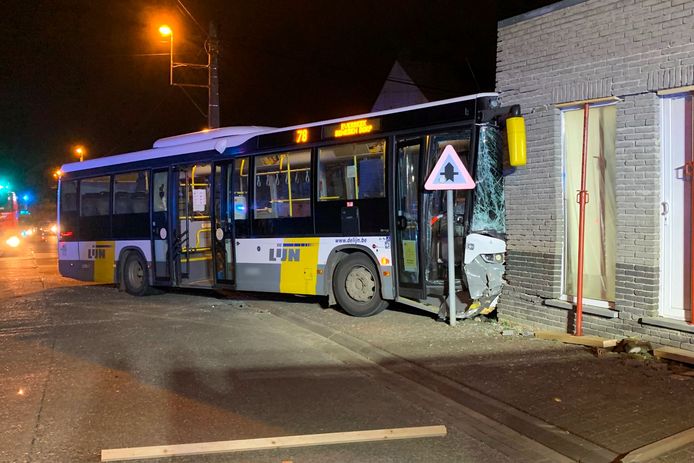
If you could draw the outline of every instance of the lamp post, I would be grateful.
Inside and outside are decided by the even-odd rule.
[[[159,29],[160,34],[165,37],[169,37],[170,49],[169,56],[170,54],[170,85],[173,85],[173,30],[167,25],[161,25]]]
[[[208,128],[218,128],[220,124],[219,105],[218,62],[219,46],[215,24],[211,21],[209,26],[208,37],[205,43],[205,50],[208,56],[208,63],[204,64],[177,62],[174,59],[174,36],[173,29],[167,25],[161,25],[158,32],[164,37],[168,37],[169,41],[170,69],[170,85],[174,86],[185,87],[208,88]],[[174,68],[189,68],[206,69],[208,72],[208,80],[207,84],[200,84],[180,83],[174,81]]]

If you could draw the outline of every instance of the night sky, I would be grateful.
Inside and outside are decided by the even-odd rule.
[[[183,0],[200,27],[182,12],[175,0],[2,0],[0,24],[0,179],[11,179],[16,186],[31,189],[44,196],[50,195],[51,173],[62,164],[76,159],[70,152],[75,143],[86,145],[90,158],[149,148],[156,138],[199,130],[206,126],[206,119],[190,100],[206,110],[207,90],[187,89],[189,95],[168,84],[168,44],[156,30],[165,21],[175,28],[175,61],[206,63],[203,31],[212,19],[217,23],[221,45],[220,68],[221,125],[250,125],[285,126],[370,111],[396,58],[428,64],[441,72],[441,82],[430,84],[443,98],[494,90],[494,81],[497,21],[553,2],[549,0],[428,1],[392,0],[371,1]]]

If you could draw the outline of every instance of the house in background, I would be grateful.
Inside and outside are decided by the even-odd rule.
[[[460,73],[443,65],[426,63],[411,60],[402,57],[395,61],[373,106],[371,111],[374,112],[435,101],[460,96],[460,89],[470,85],[463,81]]]
[[[520,104],[527,124],[528,164],[506,179],[507,231],[507,286],[498,307],[499,318],[528,325],[572,331],[576,293],[578,230],[578,205],[576,201],[580,183],[584,104],[589,103],[589,128],[584,286],[584,333],[607,336],[630,336],[694,351],[694,329],[691,306],[691,236],[693,154],[694,30],[694,0],[565,0],[498,23],[497,87],[504,104]]]

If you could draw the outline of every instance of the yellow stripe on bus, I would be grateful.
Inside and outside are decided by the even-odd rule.
[[[95,246],[94,269],[94,281],[102,283],[113,283],[114,281],[115,241],[97,241]]]
[[[283,256],[281,262],[280,285],[280,292],[284,293],[303,294],[316,294],[316,287],[317,279],[316,275],[318,260],[319,246],[320,238],[285,238],[283,241]]]

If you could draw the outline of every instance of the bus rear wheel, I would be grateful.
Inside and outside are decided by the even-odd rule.
[[[364,254],[357,252],[346,257],[338,264],[333,281],[333,291],[338,304],[350,315],[358,317],[368,317],[381,312],[388,306],[388,302],[381,298],[380,280],[375,266],[371,260]]]
[[[136,252],[132,252],[127,255],[123,268],[122,275],[123,285],[127,293],[136,296],[145,296],[150,290],[147,268],[142,258]]]

